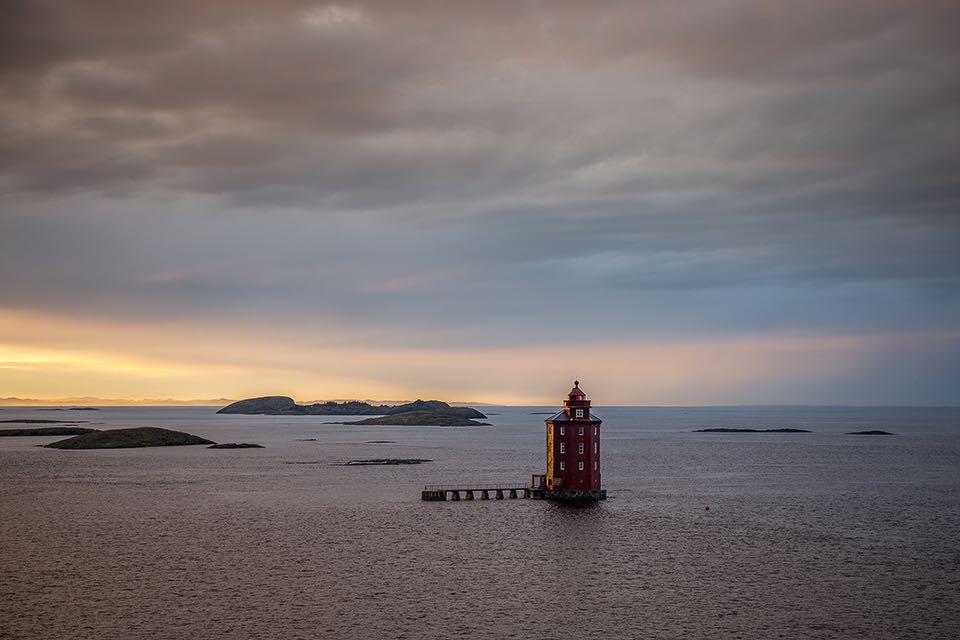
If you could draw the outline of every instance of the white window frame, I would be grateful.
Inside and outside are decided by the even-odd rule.
[[[581,456],[584,452],[584,444],[581,440],[579,443],[578,451]]]
[[[579,428],[579,435],[582,436],[584,435],[584,428],[585,427],[581,426]]]
[[[559,470],[563,471],[564,469],[565,471],[565,463],[562,461],[560,461],[559,464]]]
[[[562,425],[560,428],[559,426],[559,435],[561,435],[561,436],[565,435],[565,429]]]
[[[559,450],[560,454],[564,454],[565,452],[565,443],[561,442],[559,446]]]
[[[579,464],[579,470],[582,471],[584,470],[584,465],[583,461],[580,461]]]
[[[594,469],[595,471],[598,470],[598,463],[596,460],[594,463]]]
[[[584,411],[585,410],[577,408],[575,414],[577,418],[583,418],[584,416]]]
[[[594,436],[597,436],[598,434],[598,428],[596,425],[594,428]]]
[[[594,442],[594,454],[597,454],[598,452],[598,443]]]

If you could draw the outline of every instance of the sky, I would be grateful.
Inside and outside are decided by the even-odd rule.
[[[0,398],[234,398],[283,393],[301,400],[430,398],[511,404],[558,404],[576,377],[597,405],[796,404],[960,404],[960,3],[952,1],[814,0],[590,1],[378,1],[332,4],[286,0],[170,0],[164,3],[11,1],[0,24]]]

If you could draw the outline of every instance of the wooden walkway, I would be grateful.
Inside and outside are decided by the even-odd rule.
[[[492,493],[494,498],[500,500],[507,498],[512,499],[533,497],[533,489],[527,486],[512,484],[492,484],[490,485],[426,485],[422,493],[422,501],[457,501],[462,499],[467,500],[490,500]]]

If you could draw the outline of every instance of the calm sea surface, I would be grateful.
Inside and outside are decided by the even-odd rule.
[[[490,428],[353,427],[327,424],[333,417],[222,416],[207,408],[110,408],[87,412],[0,408],[0,418],[88,419],[100,427],[155,426],[180,429],[221,442],[249,441],[265,445],[261,450],[210,450],[200,447],[60,452],[34,447],[59,438],[0,438],[0,639],[411,638],[960,638],[960,409],[870,408],[596,408],[603,420],[603,479],[611,499],[595,508],[571,508],[530,500],[421,503],[421,485],[451,481],[485,483],[528,479],[543,466],[545,408],[490,407]],[[813,434],[693,434],[693,428],[722,427],[809,428]],[[340,467],[352,458],[417,457],[434,460],[421,466]],[[867,429],[891,430],[896,436],[851,436],[844,432]]]

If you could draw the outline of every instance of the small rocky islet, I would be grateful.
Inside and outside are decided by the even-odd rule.
[[[213,441],[187,433],[154,427],[136,427],[138,428],[115,429],[100,431],[95,431],[41,446],[48,448],[76,450],[128,448],[172,446],[202,445],[213,445]]]
[[[365,459],[351,460],[343,464],[343,466],[383,466],[406,465],[416,465],[433,461],[428,459],[410,458],[386,458],[384,459]]]
[[[810,433],[811,430],[790,428],[764,429],[742,428],[706,428],[693,431],[699,433]],[[872,436],[895,435],[893,433],[881,430],[867,430],[863,431],[846,432],[846,435],[865,435]]]
[[[40,446],[46,448],[79,450],[86,449],[108,449],[200,445],[205,444],[212,449],[232,449],[263,448],[262,445],[251,443],[227,443],[217,444],[210,440],[184,432],[152,427],[127,428],[103,430],[73,426],[47,426],[13,429],[0,429],[0,437],[33,436],[74,436],[69,438]],[[0,422],[33,424],[40,423],[63,423],[69,421],[28,419],[26,420],[5,420]]]
[[[810,431],[805,429],[787,428],[764,429],[742,428],[706,428],[693,431],[699,433],[810,433]]]
[[[252,443],[222,443],[220,444],[213,444],[207,447],[209,449],[237,449],[260,448],[265,448],[261,445]]]

